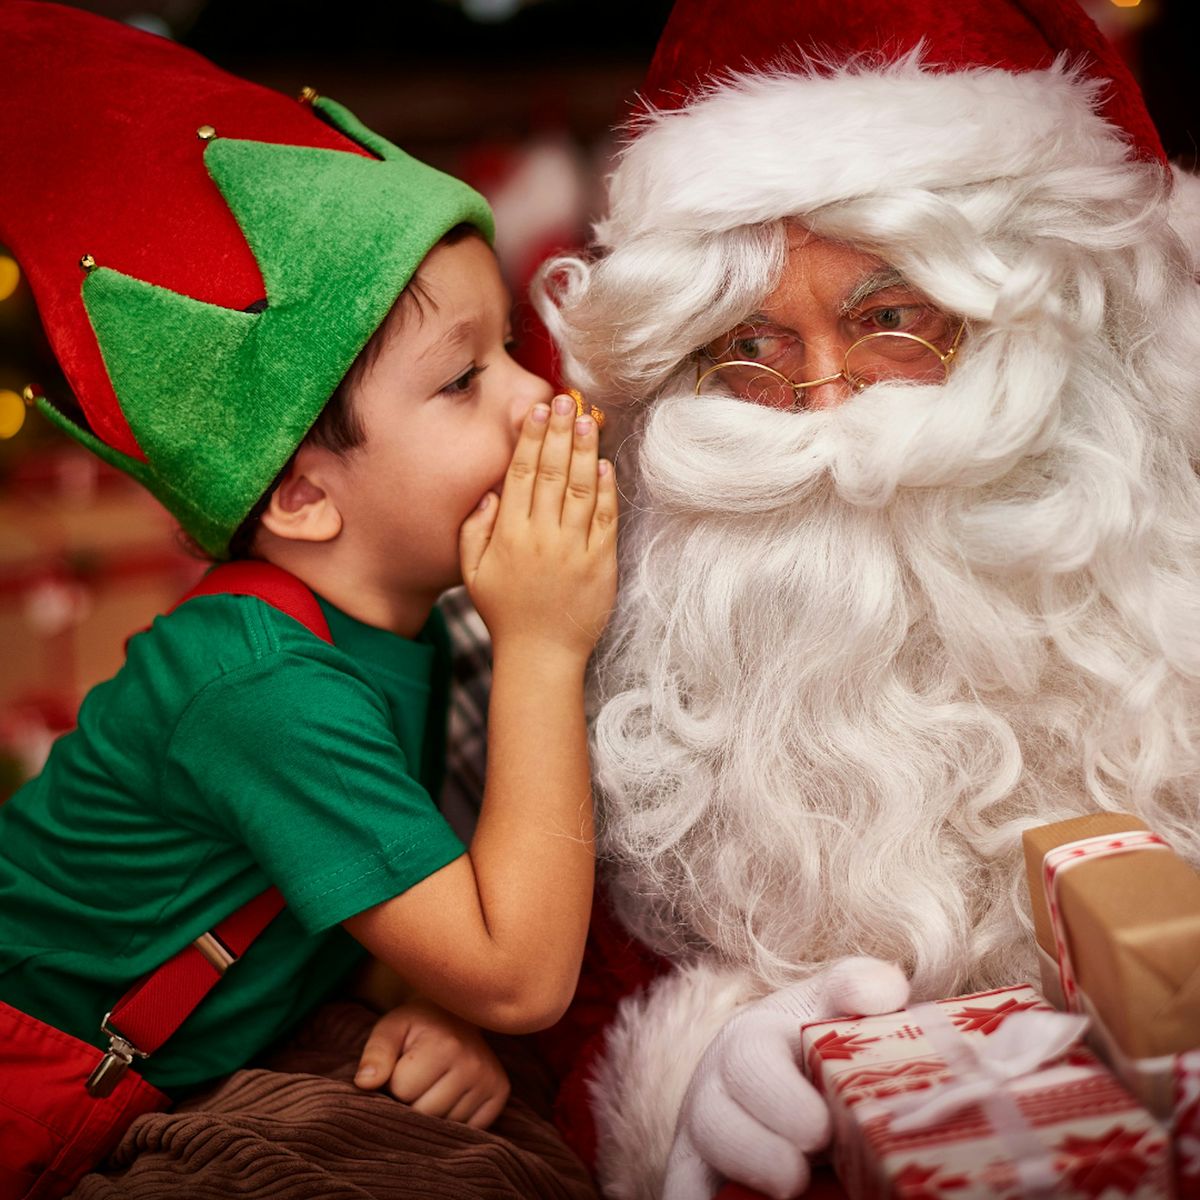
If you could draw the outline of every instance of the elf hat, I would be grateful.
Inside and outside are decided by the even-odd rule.
[[[219,558],[244,517],[277,476],[429,250],[457,223],[472,223],[490,240],[493,222],[485,200],[465,184],[410,157],[365,127],[338,104],[308,93],[298,101],[229,75],[185,47],[104,18],[52,3],[6,0],[0,6],[0,37],[9,74],[0,101],[0,241],[13,251],[28,275],[50,342],[79,406],[37,398],[48,418],[153,491],[201,547]]]
[[[716,0],[676,0],[641,92],[641,105],[610,188],[610,214],[595,230],[602,245],[655,229],[699,234],[811,211],[827,203],[899,190],[940,190],[1075,169],[1143,169],[1168,173],[1162,146],[1132,75],[1076,0],[917,0],[751,0],[735,5]]]

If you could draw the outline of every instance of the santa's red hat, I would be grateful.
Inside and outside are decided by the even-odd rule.
[[[730,73],[795,63],[797,54],[833,65],[846,64],[858,58],[879,63],[893,61],[919,48],[929,70],[952,72],[973,68],[992,68],[1015,73],[1047,69],[1063,53],[1090,78],[1103,82],[1098,104],[1106,119],[1127,134],[1132,151],[1140,157],[1165,161],[1163,147],[1137,85],[1124,61],[1075,0],[989,0],[985,2],[922,0],[900,5],[891,0],[748,0],[735,6],[719,0],[676,0],[640,94],[643,104],[659,109],[680,107],[700,88]]]
[[[1132,73],[1075,0],[970,0],[949,4],[926,0],[900,6],[892,0],[761,0],[735,5],[716,0],[677,0],[657,48],[611,194],[611,213],[596,229],[602,245],[648,228],[715,231],[805,212],[850,198],[903,189],[938,190],[1083,166],[1157,170],[1169,175],[1162,146]]]

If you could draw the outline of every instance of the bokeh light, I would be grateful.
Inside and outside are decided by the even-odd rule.
[[[18,433],[24,424],[26,415],[26,406],[20,395],[14,391],[6,389],[0,389],[0,439],[10,439]]]
[[[6,254],[0,253],[0,302],[5,301],[14,294],[20,282],[21,274],[19,266],[13,258]]]

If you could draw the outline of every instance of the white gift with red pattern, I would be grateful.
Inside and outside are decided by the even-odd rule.
[[[1033,1073],[1002,1083],[1007,1103],[1021,1124],[1020,1137],[994,1126],[981,1103],[969,1103],[924,1128],[896,1131],[898,1097],[951,1084],[955,1075],[921,1027],[915,1013],[909,1011],[873,1017],[835,1019],[806,1025],[802,1034],[803,1067],[828,1101],[834,1124],[833,1163],[852,1200],[967,1200],[972,1197],[1015,1198],[1037,1195],[1094,1200],[1159,1200],[1170,1195],[1166,1131],[1086,1048],[1078,1045]],[[1023,985],[935,1002],[968,1047],[989,1038],[1017,1013],[1053,1010],[1033,987]],[[1042,1159],[1030,1171],[1029,1148],[1032,1141],[1041,1147]]]

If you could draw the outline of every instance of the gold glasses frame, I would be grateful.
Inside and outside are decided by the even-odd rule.
[[[760,373],[772,376],[793,391],[794,399],[788,411],[799,411],[803,406],[801,402],[802,393],[807,389],[842,380],[857,394],[870,385],[854,378],[848,372],[849,359],[856,349],[873,340],[881,338],[900,338],[916,342],[933,353],[948,374],[967,324],[965,318],[960,324],[948,349],[943,351],[927,340],[916,335],[902,331],[876,331],[857,339],[847,347],[843,357],[843,369],[836,374],[812,381],[795,382],[775,369],[750,360],[732,360],[716,363],[702,372],[702,362],[698,360],[695,394],[699,396],[704,382],[710,376],[726,368],[742,366],[756,368]]]

